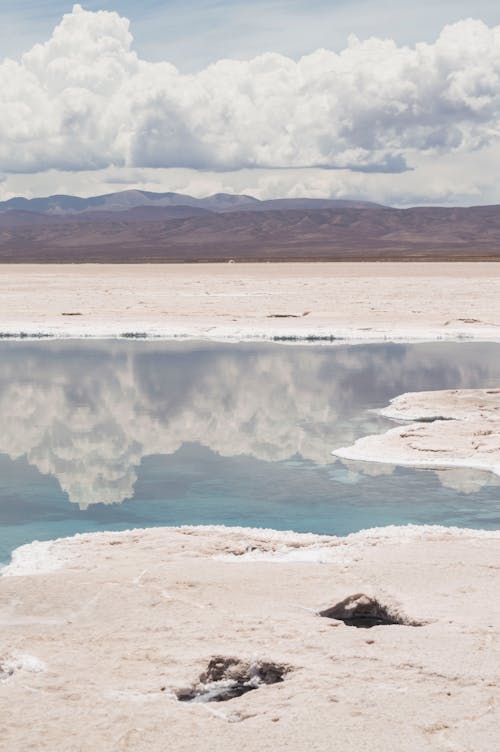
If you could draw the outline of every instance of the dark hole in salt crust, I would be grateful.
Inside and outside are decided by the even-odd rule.
[[[343,621],[347,626],[351,626],[359,628],[370,628],[375,626],[390,625],[421,626],[421,623],[412,620],[399,613],[393,611],[379,602],[377,599],[368,597],[364,594],[356,594],[348,597],[334,606],[319,612],[320,616],[327,618]]]
[[[423,423],[429,423],[441,421],[453,421],[457,419],[450,417],[442,416],[436,415],[438,416],[419,417],[421,418],[412,419],[412,422]]]
[[[250,664],[239,659],[216,656],[210,660],[206,671],[201,674],[197,685],[188,690],[180,690],[177,694],[178,700],[182,702],[220,702],[229,700],[243,695],[262,686],[282,682],[290,667],[269,662],[262,661]]]
[[[0,663],[0,682],[9,678],[14,674],[14,669],[10,667],[5,666],[4,664]]]

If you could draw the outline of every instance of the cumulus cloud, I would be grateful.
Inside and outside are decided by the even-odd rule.
[[[500,133],[500,26],[490,28],[482,22],[469,19],[446,27],[434,43],[399,48],[392,40],[351,38],[348,47],[338,54],[322,48],[296,61],[271,52],[247,61],[222,60],[193,75],[183,75],[169,62],[148,62],[136,56],[128,21],[112,11],[87,12],[77,5],[62,20],[47,43],[36,45],[17,62],[6,59],[0,66],[0,161],[5,172],[34,172],[52,168],[62,170],[94,170],[114,166],[237,170],[241,168],[312,167],[400,172],[419,154],[433,155],[470,152],[496,143]]]
[[[111,167],[90,171],[73,171],[51,170],[29,174],[9,173],[0,179],[0,201],[21,195],[28,197],[67,194],[90,196],[100,195],[130,188],[148,191],[173,191],[200,197],[220,192],[249,194],[261,199],[308,196],[318,198],[362,198],[396,206],[405,206],[419,204],[493,204],[499,201],[499,188],[495,166],[500,162],[500,144],[474,152],[449,154],[438,157],[419,157],[414,170],[397,174],[311,168],[292,168],[284,170],[251,168],[229,171],[199,170],[184,168],[153,168]]]

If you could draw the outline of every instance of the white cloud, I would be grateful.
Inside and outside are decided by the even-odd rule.
[[[415,169],[399,174],[358,172],[347,170],[323,170],[318,168],[264,169],[257,168],[223,172],[182,168],[152,168],[112,167],[90,171],[71,172],[55,170],[33,173],[29,175],[10,173],[0,177],[0,201],[20,195],[31,197],[57,194],[100,195],[130,188],[151,191],[172,191],[201,197],[220,192],[249,194],[264,199],[281,197],[360,198],[401,206],[420,204],[492,204],[499,201],[500,193],[495,166],[500,161],[500,144],[474,152],[433,157],[418,156],[415,160]]]
[[[242,168],[325,167],[396,172],[426,156],[470,153],[497,143],[500,135],[500,26],[490,28],[480,21],[467,20],[445,27],[435,43],[399,48],[394,41],[373,38],[363,42],[351,37],[348,47],[338,54],[323,48],[296,61],[271,52],[247,61],[222,60],[193,75],[183,75],[167,62],[151,63],[140,59],[133,50],[128,21],[112,12],[88,12],[77,6],[61,20],[48,43],[34,47],[18,62],[6,60],[0,66],[0,161],[5,172],[34,172],[48,170],[90,170],[120,167],[237,170]]]

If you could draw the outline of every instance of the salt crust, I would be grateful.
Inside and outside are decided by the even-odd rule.
[[[378,411],[383,416],[405,423],[382,434],[360,438],[351,446],[335,449],[332,453],[342,459],[385,463],[426,468],[444,468],[463,467],[486,471],[500,476],[500,389],[465,389],[407,393],[394,398],[389,406]]]
[[[80,567],[86,552],[83,546],[99,544],[107,545],[111,539],[125,543],[130,539],[148,538],[148,536],[161,536],[161,531],[210,535],[240,539],[240,547],[237,552],[215,554],[214,559],[237,562],[252,561],[265,561],[291,563],[319,563],[337,560],[340,555],[366,545],[397,545],[406,541],[435,541],[452,539],[479,540],[500,540],[500,531],[495,531],[424,525],[406,525],[372,528],[341,537],[258,528],[245,528],[218,526],[180,526],[176,528],[142,528],[116,532],[101,532],[77,534],[73,536],[46,541],[34,541],[19,547],[13,551],[11,562],[0,569],[1,577],[17,577],[49,574],[65,568]],[[85,568],[91,568],[91,562],[85,561]]]
[[[407,342],[475,340],[500,342],[500,263],[337,263],[106,265],[87,264],[75,265],[0,265],[0,315],[2,336],[48,336],[60,338],[140,336],[168,339],[199,339],[221,341],[279,340],[336,344],[350,342]]]
[[[5,681],[6,680],[17,671],[25,671],[31,673],[36,673],[43,672],[47,670],[46,664],[35,656],[32,655],[15,652],[0,660],[0,681]]]
[[[498,745],[500,675],[497,654],[500,620],[498,551],[500,532],[408,526],[372,529],[341,538],[253,529],[214,527],[161,528],[89,534],[26,546],[15,552],[12,570],[0,579],[0,653],[1,657],[34,656],[47,667],[45,671],[8,670],[0,686],[3,749],[43,752],[165,752],[166,745],[177,752],[232,752],[273,752],[277,750],[331,752],[332,746],[384,752],[492,752]],[[195,685],[215,655],[250,663],[267,661],[292,668],[283,681],[221,703],[181,703],[176,695]],[[359,592],[375,599],[392,613],[404,614],[407,624],[359,629],[318,615]]]

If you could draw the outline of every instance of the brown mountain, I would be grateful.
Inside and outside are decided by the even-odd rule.
[[[234,197],[233,209],[227,208],[231,203],[225,195],[220,212],[198,205],[172,204],[168,206],[146,204],[121,210],[101,208],[68,213],[56,213],[50,208],[43,213],[9,208],[0,212],[0,262],[145,262],[257,260],[461,260],[471,259],[500,260],[500,206],[461,208],[414,208],[402,210],[354,202],[355,206],[311,204],[304,199],[262,203],[250,197]]]

